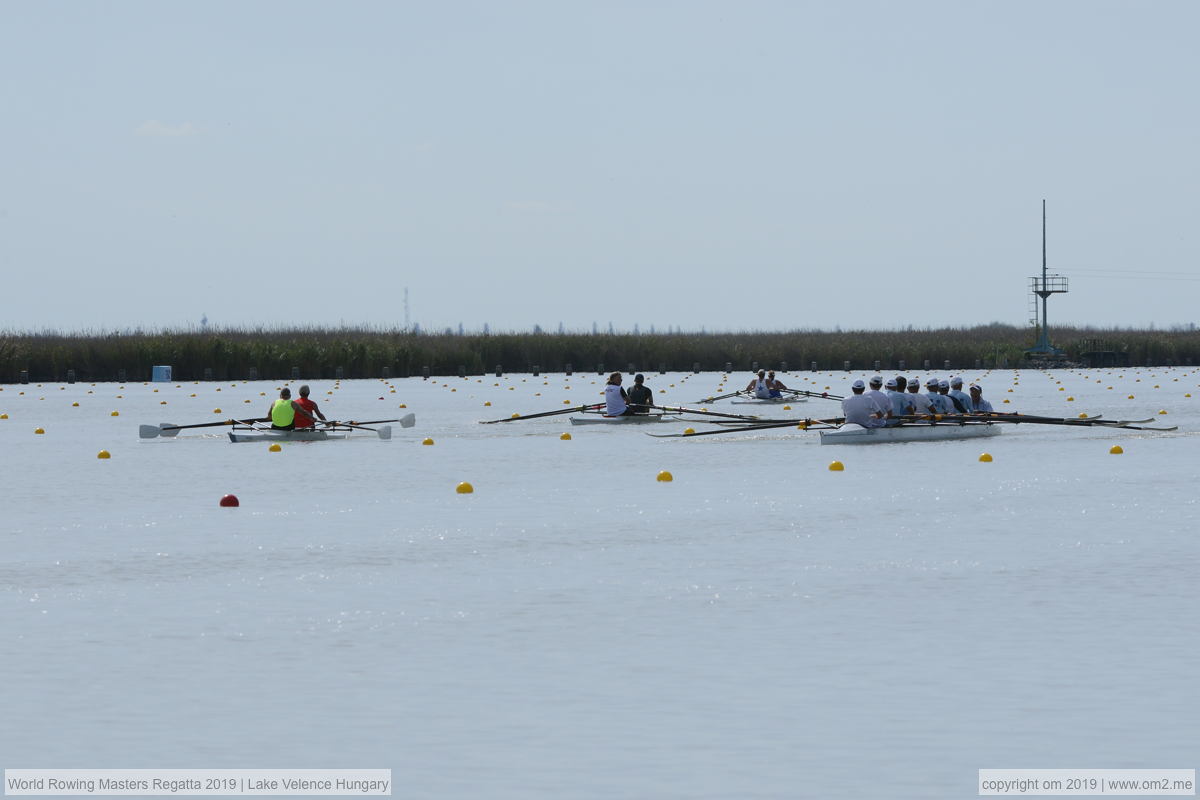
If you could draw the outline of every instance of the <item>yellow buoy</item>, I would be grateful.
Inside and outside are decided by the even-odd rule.
[[[72,407],[79,407],[79,403],[77,402],[73,402],[72,405]]]
[[[993,458],[990,453],[985,452],[980,455],[978,459],[980,462],[989,463],[993,462]]]
[[[1158,413],[1160,415],[1165,415],[1168,413],[1165,409],[1161,409]]]
[[[1002,402],[1006,404],[1010,403],[1010,399],[1006,398]]]
[[[690,427],[689,427],[684,430],[684,434],[686,435],[690,435],[695,434],[695,429]]]
[[[560,435],[560,440],[567,441],[573,440],[571,434],[567,432],[565,432]]]
[[[1110,448],[1110,454],[1121,454],[1124,452],[1122,447],[1119,445],[1115,445]]]
[[[792,410],[791,406],[789,405],[785,405],[782,410],[788,411]]]
[[[1082,419],[1086,419],[1088,416],[1086,412],[1081,412],[1078,416],[1078,418]]]
[[[269,446],[269,452],[280,452],[282,448],[279,443],[274,443]]]
[[[835,460],[829,464],[828,471],[844,471],[844,466],[842,462]]]
[[[115,417],[119,416],[119,411],[115,410],[111,412],[110,416]]]
[[[673,481],[673,476],[671,472],[664,470],[657,473],[656,480],[660,482],[669,482]]]
[[[1127,399],[1135,399],[1135,397],[1133,394],[1129,394],[1131,395],[1128,395]]]
[[[8,413],[0,413],[0,419],[7,419],[9,418],[7,414]]]
[[[1069,396],[1066,398],[1068,402],[1072,402],[1076,399],[1072,396]]]
[[[403,403],[401,403],[400,405],[399,403],[399,408],[407,408],[407,405]]]
[[[515,419],[519,418],[521,416],[519,413],[513,412],[515,413],[512,413],[510,418]]]
[[[252,403],[250,399],[245,399],[244,402],[246,404]]]
[[[213,411],[214,414],[220,414],[222,413],[222,409],[220,408],[214,408]]]
[[[35,429],[34,433],[37,434],[44,434],[45,432],[44,428],[39,427]]]
[[[491,402],[489,401],[485,401],[484,405],[485,407],[489,407],[491,406]]]
[[[102,450],[98,452],[97,457],[99,459],[107,459],[111,458],[111,454],[106,450]]]
[[[422,445],[430,446],[434,444],[434,440],[431,438],[426,437],[422,442]]]
[[[459,483],[456,487],[456,492],[460,494],[468,494],[473,493],[474,489],[471,483],[463,481]]]

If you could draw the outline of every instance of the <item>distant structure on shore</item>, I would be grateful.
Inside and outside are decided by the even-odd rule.
[[[1046,244],[1046,204],[1043,198],[1042,275],[1030,277],[1031,297],[1031,323],[1038,332],[1038,339],[1034,346],[1025,351],[1026,357],[1033,359],[1066,359],[1066,353],[1050,343],[1047,314],[1047,300],[1051,294],[1068,292],[1068,278],[1058,274],[1048,274],[1047,269]],[[1039,308],[1038,297],[1041,302]]]

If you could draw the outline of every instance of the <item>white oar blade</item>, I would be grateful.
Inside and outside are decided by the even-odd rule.
[[[143,424],[139,426],[139,432],[140,438],[156,438],[160,436],[161,430],[159,426]]]
[[[392,429],[390,425],[389,425],[378,428],[376,432],[381,440],[390,440],[392,435]]]
[[[400,419],[399,422],[402,428],[412,428],[415,424],[415,413],[410,412]]]

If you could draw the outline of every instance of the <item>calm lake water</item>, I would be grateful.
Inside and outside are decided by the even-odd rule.
[[[570,426],[565,416],[484,426],[477,422],[599,401],[603,379],[594,375],[311,383],[328,417],[379,420],[415,411],[416,427],[341,442],[231,445],[221,428],[185,432],[175,440],[140,440],[138,424],[261,415],[280,383],[5,385],[0,393],[4,502],[0,522],[0,581],[5,652],[0,664],[0,767],[391,768],[397,798],[973,798],[978,768],[1192,768],[1196,766],[1197,656],[1200,374],[1190,368],[969,373],[1000,411],[1156,419],[1177,433],[1023,425],[986,440],[851,447],[818,446],[816,434],[791,429],[680,440],[644,436],[685,426]],[[647,375],[659,403],[683,405],[722,391],[721,373]],[[838,416],[838,404],[818,399],[783,409],[709,404],[712,410],[780,416]],[[858,373],[783,374],[790,387],[845,392]],[[240,497],[240,509],[217,506],[226,492]],[[750,374],[737,373],[723,391],[744,387]]]

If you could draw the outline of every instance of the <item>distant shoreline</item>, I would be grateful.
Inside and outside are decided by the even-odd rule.
[[[1051,339],[1064,355],[1058,361],[1030,363],[1024,351],[1036,340],[1031,328],[995,324],[966,328],[865,331],[594,333],[503,332],[499,333],[422,333],[361,328],[229,329],[119,333],[0,333],[0,384],[28,381],[150,381],[153,365],[172,366],[172,380],[316,379],[475,375],[503,372],[700,371],[725,370],[748,372],[756,365],[788,372],[837,369],[936,372],[1061,364],[1087,366],[1188,366],[1200,363],[1200,332],[1193,330],[1140,330],[1061,327],[1051,331]]]

